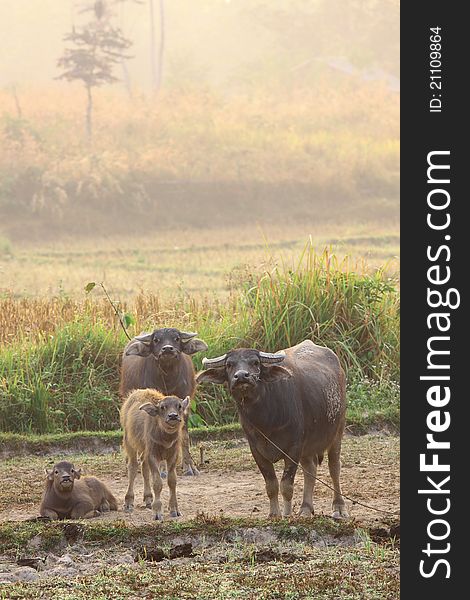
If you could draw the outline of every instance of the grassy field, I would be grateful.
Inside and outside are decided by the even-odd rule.
[[[222,354],[234,346],[248,346],[274,351],[309,338],[334,350],[348,372],[348,389],[351,423],[360,427],[387,422],[396,427],[398,422],[399,326],[399,297],[396,278],[385,268],[371,268],[365,263],[341,259],[328,251],[318,254],[312,239],[302,250],[294,249],[288,257],[265,254],[267,262],[252,269],[245,267],[233,275],[225,298],[215,294],[200,298],[181,293],[170,300],[157,294],[142,292],[132,300],[118,303],[119,310],[130,320],[130,334],[168,324],[196,331],[209,344],[211,356]],[[16,299],[11,294],[0,300],[0,332],[5,345],[0,351],[0,428],[6,431],[39,432],[113,429],[117,426],[119,401],[117,395],[119,356],[127,340],[108,301],[92,296],[100,293],[98,285],[87,299],[73,299],[64,294],[50,300],[46,298]],[[224,391],[213,385],[201,388],[193,408],[192,425],[218,425],[236,420],[235,406]],[[196,369],[201,367],[201,356],[195,356]],[[173,273],[178,272],[179,265],[172,264]]]
[[[176,297],[211,298],[226,299],[233,285],[248,272],[260,272],[281,263],[296,263],[310,237],[313,246],[320,254],[326,246],[338,257],[350,255],[352,264],[364,260],[370,269],[385,265],[388,273],[393,276],[398,271],[399,243],[398,221],[368,221],[345,224],[318,223],[312,218],[308,222],[283,228],[279,226],[257,225],[236,228],[175,230],[136,237],[99,236],[95,239],[61,240],[29,244],[4,240],[3,249],[0,242],[0,295],[21,298],[42,297],[84,299],[84,285],[90,281],[103,281],[115,299],[131,302],[139,292],[157,295],[165,302]]]

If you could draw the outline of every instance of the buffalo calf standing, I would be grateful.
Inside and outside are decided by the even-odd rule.
[[[266,353],[251,349],[235,349],[220,357],[202,361],[206,369],[198,375],[197,382],[226,383],[236,402],[241,424],[246,435],[254,458],[265,480],[271,516],[280,515],[278,498],[279,486],[273,464],[283,458],[285,467],[280,486],[284,502],[284,516],[291,515],[294,478],[299,462],[304,471],[304,488],[300,516],[307,516],[313,513],[313,495],[317,466],[322,461],[324,453],[328,453],[329,470],[334,486],[333,515],[336,519],[347,515],[340,485],[340,459],[341,445],[345,422],[345,376],[337,357],[332,351],[307,340],[295,346],[275,354]]]
[[[174,328],[155,329],[152,333],[143,333],[131,340],[125,348],[122,359],[120,389],[120,394],[123,399],[130,391],[137,389],[150,388],[157,389],[165,395],[173,395],[180,398],[193,397],[196,387],[194,367],[190,356],[198,352],[207,350],[207,345],[201,340],[195,339],[197,334],[184,332]],[[183,447],[183,475],[196,475],[198,472],[190,454],[189,447],[188,421],[189,411],[185,411],[182,441]]]
[[[46,486],[40,508],[40,515],[53,519],[74,518],[90,518],[111,510],[117,510],[117,500],[104,483],[94,477],[88,476],[81,478],[81,469],[75,469],[72,463],[63,461],[56,464],[51,472],[47,472]]]
[[[156,520],[163,520],[160,496],[163,485],[159,470],[159,462],[166,460],[168,468],[168,486],[170,491],[169,512],[173,518],[181,515],[178,509],[176,494],[176,465],[180,449],[184,414],[190,402],[189,395],[183,400],[174,396],[165,396],[153,388],[133,391],[125,401],[121,410],[121,424],[124,430],[123,447],[127,455],[129,484],[125,499],[125,510],[132,510],[134,505],[134,483],[138,468],[138,458],[141,457],[144,482],[144,502],[147,508],[153,508]],[[154,495],[152,499],[151,479]]]

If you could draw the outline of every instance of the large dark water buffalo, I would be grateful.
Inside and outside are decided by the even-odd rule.
[[[209,382],[227,385],[236,402],[241,424],[246,435],[254,458],[265,480],[267,493],[270,501],[270,516],[280,516],[278,496],[279,486],[273,464],[283,458],[285,466],[280,486],[284,502],[283,515],[291,515],[294,478],[298,467],[296,463],[300,463],[304,470],[304,488],[300,516],[310,516],[313,512],[313,491],[317,467],[327,451],[329,469],[335,491],[333,499],[333,517],[338,518],[347,516],[340,486],[340,459],[341,445],[345,422],[345,376],[337,357],[332,351],[309,340],[275,354],[266,353],[251,349],[235,349],[220,357],[203,361],[205,369],[196,378],[197,382]]]
[[[197,334],[184,332],[174,328],[161,328],[149,333],[143,333],[135,337],[127,344],[122,357],[120,388],[120,394],[123,399],[131,391],[135,389],[150,388],[157,389],[166,396],[176,396],[180,398],[193,397],[196,387],[194,367],[190,356],[198,352],[207,350],[207,345],[202,340],[196,339]],[[183,456],[183,473],[187,475],[196,475],[198,471],[192,459],[189,449],[188,418],[189,410],[185,415],[182,440]]]

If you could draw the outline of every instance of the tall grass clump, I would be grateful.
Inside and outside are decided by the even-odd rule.
[[[230,302],[216,311],[199,314],[195,325],[209,346],[209,356],[220,355],[235,347],[247,346],[269,351],[276,351],[310,339],[318,344],[327,346],[336,352],[347,374],[348,384],[348,407],[349,422],[357,428],[366,428],[374,424],[399,425],[399,296],[396,281],[387,275],[385,268],[369,271],[364,263],[352,265],[348,259],[340,260],[327,250],[318,255],[310,242],[305,248],[300,260],[295,265],[281,264],[263,273],[245,276],[236,286]],[[208,423],[229,422],[236,417],[236,407],[226,390],[220,386],[207,385],[198,403],[198,411]],[[195,359],[198,369],[202,359],[198,355]]]
[[[251,336],[256,345],[270,351],[290,346],[308,338],[316,343],[327,346],[337,353],[342,363],[348,368],[377,380],[390,378],[398,380],[399,368],[399,295],[394,282],[380,269],[370,273],[363,266],[357,265],[352,269],[347,258],[340,261],[326,249],[321,255],[316,253],[310,243],[305,249],[300,261],[293,267],[283,264],[244,285],[244,291],[240,300],[242,308],[252,314],[253,321]]]
[[[112,429],[119,425],[117,396],[118,376],[117,370],[118,354],[123,342],[118,334],[99,324],[92,325],[86,321],[72,322],[57,329],[56,333],[32,343],[25,338],[15,344],[3,348],[0,354],[0,430],[8,431],[44,433],[62,430],[66,431]]]

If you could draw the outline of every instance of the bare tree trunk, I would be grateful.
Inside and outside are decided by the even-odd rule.
[[[165,44],[165,5],[164,0],[160,0],[160,39],[158,59],[158,65],[156,86],[156,90],[159,91],[162,83],[163,63]]]
[[[158,52],[158,61],[157,58],[156,44],[155,23],[155,17],[154,4],[153,0],[149,0],[150,16],[150,41],[152,89],[158,92],[161,86],[162,81],[163,63],[165,44],[165,5],[164,0],[159,0],[160,32],[159,30],[160,38]]]
[[[151,86],[152,90],[156,89],[157,79],[156,52],[155,43],[155,26],[154,9],[154,5],[153,0],[149,0],[150,16],[150,49],[151,71]]]
[[[132,89],[130,76],[127,64],[124,59],[121,60],[121,64],[123,75],[123,80],[130,99],[131,97],[132,99]]]
[[[22,111],[21,106],[18,95],[17,94],[16,86],[13,86],[12,90],[13,98],[14,96],[15,105],[17,113],[17,117],[21,120],[23,115],[22,116]]]
[[[91,141],[92,137],[92,114],[93,106],[92,89],[90,85],[86,86],[87,92],[87,98],[86,121],[86,129],[88,141]]]

